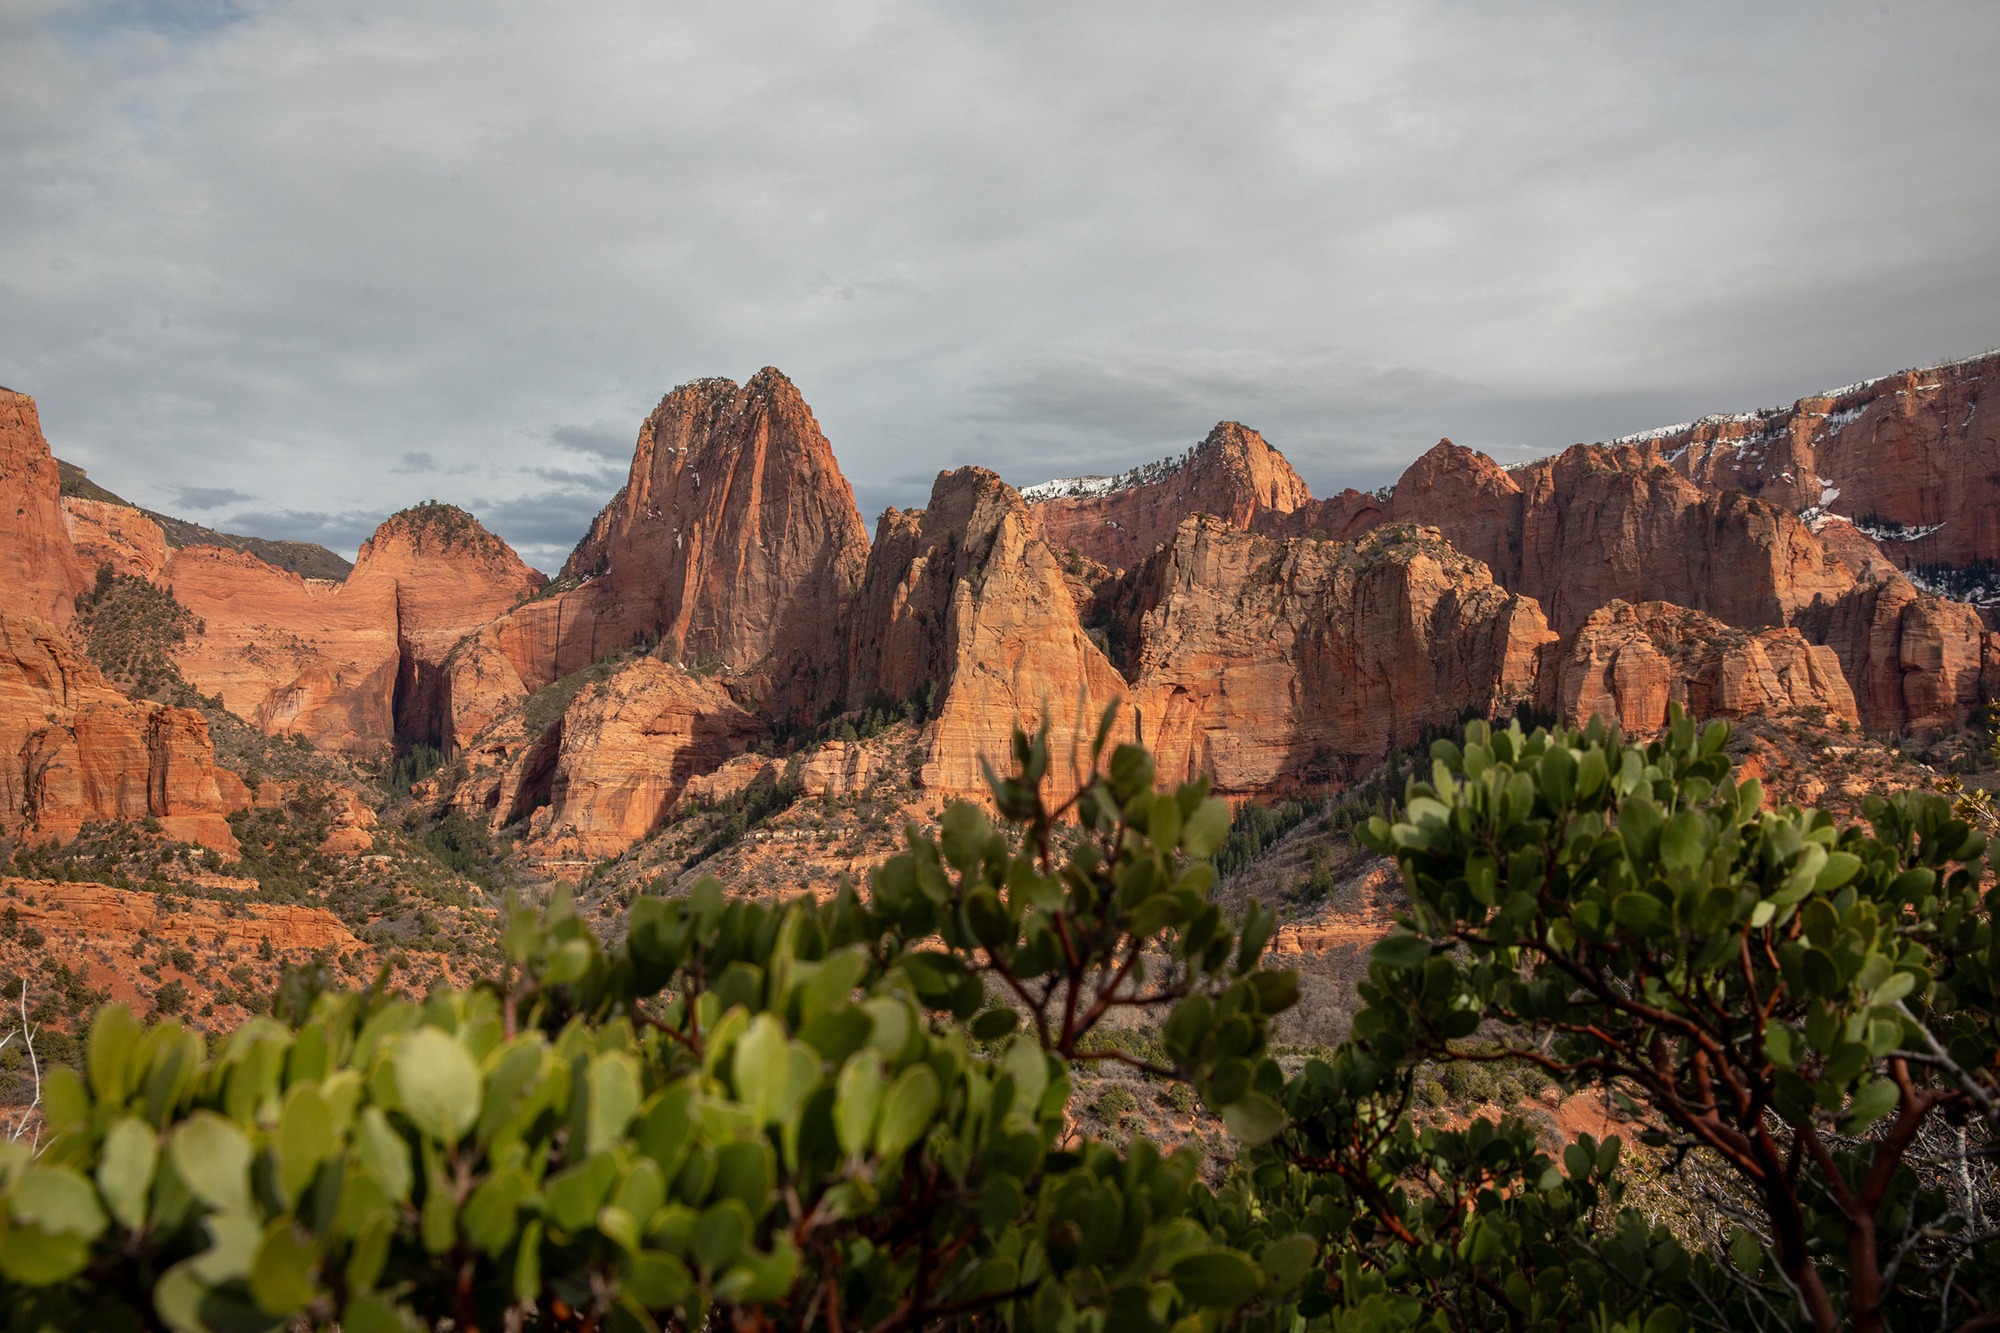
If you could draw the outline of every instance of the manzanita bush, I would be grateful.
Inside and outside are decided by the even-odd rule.
[[[1003,828],[963,803],[855,892],[764,908],[703,881],[685,898],[640,897],[616,948],[596,940],[565,899],[511,916],[501,978],[412,1004],[377,991],[300,993],[205,1056],[197,1036],[107,1008],[92,1025],[85,1073],[49,1079],[47,1148],[0,1145],[0,1296],[8,1329],[340,1330],[1021,1329],[1679,1333],[1684,1327],[1975,1331],[2000,1323],[2000,1239],[1965,1166],[2000,1118],[1996,945],[1984,892],[1984,839],[1933,795],[1871,800],[1873,835],[1812,810],[1763,811],[1756,783],[1732,783],[1720,725],[1699,733],[1679,712],[1657,740],[1630,746],[1613,729],[1496,731],[1476,723],[1364,838],[1401,865],[1411,912],[1374,951],[1352,1039],[1287,1079],[1267,1049],[1270,1018],[1297,1002],[1297,976],[1261,966],[1276,920],[1258,908],[1231,924],[1207,898],[1229,814],[1201,782],[1158,794],[1148,754],[1120,746],[1100,773],[1107,712],[1077,796],[1049,809],[1047,737],[1015,736],[1013,776],[990,777]],[[1707,1244],[1690,1246],[1632,1206],[1617,1140],[1580,1139],[1551,1158],[1522,1119],[1422,1126],[1409,1111],[1415,1067],[1439,1059],[1528,1059],[1567,1086],[1598,1083],[1638,1113],[1654,1146],[1724,1171]],[[1070,1062],[1135,1057],[1082,1039],[1121,1007],[1153,1015],[1172,1063],[1145,1069],[1191,1085],[1245,1147],[1219,1190],[1204,1186],[1194,1155],[1066,1137]],[[1959,1129],[1958,1191],[1922,1145],[1939,1122]]]
[[[936,842],[920,836],[873,877],[873,893],[767,907],[726,899],[711,879],[680,900],[640,897],[620,945],[605,949],[563,899],[511,918],[501,980],[411,1003],[371,990],[311,997],[295,1024],[253,1020],[206,1060],[199,1037],[107,1008],[92,1025],[84,1078],[59,1069],[47,1085],[48,1149],[0,1157],[0,1296],[13,1329],[345,1329],[915,1328],[999,1320],[1022,1327],[1291,1327],[1320,1250],[1309,1234],[1273,1229],[1243,1189],[1213,1194],[1198,1181],[1195,1155],[1064,1139],[1068,1061],[1104,1057],[1077,1042],[1117,1006],[1167,1014],[1177,1067],[1248,1138],[1278,1132],[1283,1079],[1265,1052],[1267,1018],[1296,1000],[1296,977],[1259,966],[1274,921],[1261,913],[1233,931],[1209,901],[1209,857],[1227,834],[1228,810],[1199,783],[1160,795],[1146,753],[1122,746],[1098,774],[1108,713],[1078,798],[1051,812],[1040,798],[1048,741],[1016,736],[1017,774],[993,785],[1015,841],[969,804],[951,806]],[[1089,835],[1061,862],[1051,850],[1065,816]]]
[[[1404,1322],[1438,1313],[1459,1327],[1627,1323],[1661,1333],[1689,1320],[1725,1327],[1975,1330],[2000,1324],[2000,1231],[1970,1172],[1967,1133],[1956,1134],[1956,1165],[1916,1146],[1931,1129],[1975,1129],[1974,1154],[2000,1124],[1999,953],[1987,896],[1986,839],[1935,793],[1901,792],[1864,803],[1874,833],[1792,805],[1766,812],[1757,781],[1733,782],[1723,721],[1700,730],[1676,708],[1656,740],[1630,745],[1596,718],[1583,730],[1466,729],[1466,744],[1434,743],[1431,782],[1412,781],[1398,820],[1373,819],[1363,839],[1398,862],[1412,902],[1402,927],[1375,948],[1349,1045],[1288,1090],[1295,1127],[1264,1154],[1305,1167],[1382,1236],[1361,1291],[1402,1290]],[[1413,1064],[1424,1059],[1528,1060],[1567,1085],[1598,1084],[1648,1123],[1643,1140],[1719,1170],[1721,1186],[1694,1200],[1713,1242],[1696,1255],[1634,1215],[1577,1226],[1578,1183],[1615,1163],[1618,1144],[1567,1148],[1569,1200],[1537,1197],[1560,1177],[1515,1132],[1416,1135],[1403,1114]],[[1421,1204],[1396,1190],[1411,1178],[1432,1184]]]

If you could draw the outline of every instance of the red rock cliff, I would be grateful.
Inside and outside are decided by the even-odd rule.
[[[1184,458],[1168,462],[1166,474],[1150,480],[1132,476],[1030,487],[1026,491],[1030,532],[1058,551],[1070,549],[1113,568],[1129,568],[1173,536],[1183,519],[1192,513],[1210,513],[1239,528],[1250,528],[1263,520],[1280,519],[1313,502],[1308,488],[1284,457],[1255,431],[1238,423],[1222,421]]]
[[[86,575],[74,552],[60,503],[58,469],[41,431],[35,401],[26,395],[0,388],[0,611],[66,623],[73,615],[75,597],[89,586]]]
[[[983,754],[1005,769],[1014,725],[1035,729],[1046,714],[1053,725],[1052,789],[1065,796],[1074,786],[1066,765],[1072,742],[1080,736],[1086,752],[1098,716],[1109,702],[1129,700],[1127,685],[1083,627],[1059,559],[1036,535],[1030,509],[1015,490],[986,469],[966,468],[939,475],[926,510],[885,512],[869,559],[865,588],[854,613],[843,704],[856,710],[880,695],[899,702],[935,683],[939,702],[921,736],[928,755],[920,776],[924,787],[955,793],[983,794],[986,789],[978,762]],[[1130,737],[1131,713],[1127,708],[1118,734]]]
[[[1157,753],[1163,780],[1181,780],[1205,771],[1223,794],[1243,797],[1334,782],[1382,756],[1393,745],[1413,745],[1427,725],[1449,725],[1471,709],[1489,716],[1533,696],[1537,648],[1552,635],[1537,603],[1499,588],[1484,565],[1453,550],[1435,530],[1391,525],[1348,545],[1308,540],[1277,541],[1238,531],[1208,516],[1184,520],[1172,544],[1129,573],[1112,607],[1145,740]]]
[[[409,740],[440,741],[451,734],[451,703],[443,664],[459,640],[489,624],[548,582],[546,577],[526,565],[506,543],[486,530],[472,515],[451,505],[426,504],[399,512],[383,523],[363,546],[341,593],[376,605],[388,599],[393,605],[398,664],[392,703],[395,734]]]
[[[248,790],[235,774],[217,767],[205,721],[196,711],[132,701],[103,682],[96,669],[78,657],[65,636],[47,621],[0,613],[0,832],[66,841],[90,820],[159,818],[167,835],[235,855],[238,849],[225,815],[249,805]]]
[[[766,367],[741,387],[724,378],[693,381],[667,395],[641,428],[627,484],[599,516],[564,568],[563,578],[586,580],[581,587],[524,607],[497,628],[499,645],[530,690],[577,669],[616,648],[658,640],[677,660],[718,663],[768,679],[767,704],[779,713],[809,708],[838,673],[846,636],[844,618],[868,558],[867,533],[831,448],[796,387],[778,370]]]

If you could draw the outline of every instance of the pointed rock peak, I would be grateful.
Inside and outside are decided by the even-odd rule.
[[[1446,436],[1411,464],[1397,483],[1395,489],[1397,499],[1407,504],[1411,497],[1426,493],[1450,477],[1460,483],[1470,481],[1476,488],[1518,493],[1520,486],[1510,472],[1484,453],[1455,444]]]

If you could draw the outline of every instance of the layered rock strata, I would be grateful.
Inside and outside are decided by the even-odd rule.
[[[161,525],[130,506],[68,496],[60,500],[72,546],[82,568],[92,571],[105,564],[115,573],[160,582],[171,556]]]
[[[0,831],[40,840],[73,838],[83,824],[96,820],[158,818],[165,835],[235,855],[238,849],[226,815],[249,806],[248,790],[235,774],[217,766],[205,720],[192,710],[132,701],[106,684],[93,666],[79,658],[65,636],[47,621],[0,612]]]
[[[1145,742],[1154,749],[1165,782],[1208,773],[1220,792],[1239,798],[1336,781],[1395,746],[1415,744],[1427,726],[1449,726],[1470,711],[1490,717],[1533,696],[1538,647],[1552,636],[1537,603],[1499,588],[1484,565],[1457,552],[1433,529],[1392,525],[1351,544],[1266,539],[1201,515],[1183,521],[1171,545],[1130,572],[1111,609]]]
[[[578,692],[555,723],[539,734],[528,734],[516,713],[463,757],[469,773],[453,793],[452,803],[495,830],[525,818],[531,843],[542,856],[591,858],[618,853],[651,832],[670,812],[690,779],[722,767],[767,734],[767,723],[739,705],[719,681],[646,656]]]
[[[1856,702],[1833,649],[1808,643],[1798,629],[1737,630],[1703,613],[1657,601],[1636,606],[1615,600],[1591,614],[1577,631],[1542,648],[1536,694],[1538,708],[1573,726],[1583,726],[1594,713],[1618,722],[1626,731],[1647,734],[1665,725],[1669,703],[1677,703],[1697,717],[1737,717],[1821,709],[1826,720],[1859,721]]]

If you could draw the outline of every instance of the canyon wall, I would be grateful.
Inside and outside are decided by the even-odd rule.
[[[75,597],[88,587],[88,577],[72,546],[60,502],[58,469],[41,430],[37,406],[31,397],[0,388],[0,588],[5,588],[5,610],[64,624],[73,616]]]
[[[1241,529],[1284,518],[1312,501],[1308,488],[1281,453],[1269,446],[1259,433],[1235,422],[1221,422],[1189,454],[1129,477],[1072,479],[1024,489],[1030,533],[1058,551],[1071,550],[1114,569],[1131,567],[1173,536],[1186,515],[1210,513]]]
[[[225,816],[250,804],[247,790],[236,774],[217,767],[206,723],[197,711],[133,701],[108,685],[52,622],[0,611],[0,833],[63,841],[75,836],[83,824],[97,820],[158,818],[165,835],[235,855],[238,846]]]

